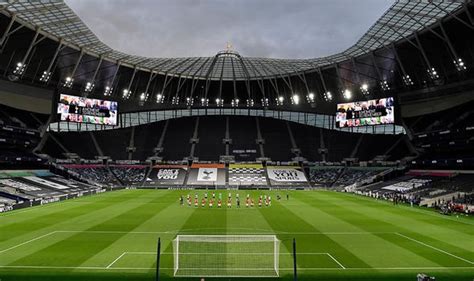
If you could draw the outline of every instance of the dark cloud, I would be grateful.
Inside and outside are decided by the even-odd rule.
[[[227,42],[231,42],[236,50],[245,56],[254,57],[308,58],[334,54],[353,45],[390,6],[394,0],[99,0],[66,0],[67,4],[73,9],[102,41],[115,49],[137,55],[157,57],[210,56],[225,48]]]

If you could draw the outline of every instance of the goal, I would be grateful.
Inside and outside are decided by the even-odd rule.
[[[174,273],[174,277],[279,277],[279,252],[280,242],[275,235],[178,235],[173,241]]]

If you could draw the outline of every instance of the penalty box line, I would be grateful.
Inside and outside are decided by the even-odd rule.
[[[111,269],[114,264],[115,264],[126,255],[156,255],[156,253],[154,252],[124,252],[120,255],[108,265],[104,268],[109,269]],[[314,252],[315,253],[309,252],[304,252],[302,253],[297,253],[297,255],[326,255],[332,260],[342,269],[346,269],[347,268],[332,255],[330,253]],[[220,255],[224,254],[239,255],[268,255],[268,253],[181,253],[184,255]],[[161,255],[171,255],[175,253],[167,252],[162,252]],[[280,255],[292,255],[292,253],[280,253]]]
[[[11,247],[6,249],[0,250],[0,253],[3,253],[14,249],[19,247],[30,243],[46,237],[54,234],[58,232],[59,231],[55,231],[48,233],[37,237],[24,242]]]
[[[453,254],[446,251],[430,245],[423,242],[410,237],[397,232],[394,233],[399,236],[414,242],[429,248],[445,254],[455,258],[461,260],[470,264],[474,264],[474,262],[458,256]]]
[[[61,233],[86,233],[109,234],[170,234],[175,235],[180,233],[180,231],[172,230],[174,231],[105,231],[73,230],[56,230],[29,240],[13,246],[6,249],[0,250],[0,254],[8,251],[30,243],[54,234]],[[396,232],[273,232],[273,234],[283,234],[306,235],[359,235],[382,234],[394,234],[401,235]],[[253,233],[253,235],[265,235],[270,233]],[[234,233],[237,235],[246,234],[244,233]]]

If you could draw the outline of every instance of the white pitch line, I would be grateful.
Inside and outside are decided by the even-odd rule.
[[[474,262],[463,258],[448,252],[430,245],[415,239],[407,236],[397,232],[395,234],[405,238],[406,239],[410,240],[419,244],[435,250],[440,252],[458,259],[468,263],[470,264],[474,264]]]
[[[329,253],[326,253],[329,257],[339,265],[342,269],[346,269],[346,267],[345,267],[336,259]]]
[[[78,267],[66,266],[48,266],[10,265],[0,265],[0,268],[23,269],[65,269],[88,270],[151,270],[155,268],[129,267],[114,267],[108,268],[104,267],[82,266]],[[384,267],[362,268],[345,268],[345,270],[353,270],[355,271],[360,270],[364,271],[365,270],[443,270],[466,269],[474,269],[474,267],[447,267],[441,266],[439,267]],[[341,268],[302,268],[298,267],[298,270],[303,271],[321,271],[340,270],[344,270]],[[292,271],[294,268],[281,268],[278,270],[287,271]],[[161,269],[166,270],[172,270],[175,268],[165,267],[161,267]]]
[[[126,254],[127,254],[127,252],[123,252],[122,254],[107,266],[106,269],[108,269],[119,260]]]
[[[170,234],[185,233],[185,232],[173,230],[174,231],[109,231],[103,230],[105,231],[95,230],[58,230],[54,232],[63,233],[87,233],[110,234]],[[284,234],[307,235],[360,235],[381,234],[394,234],[397,232],[280,232],[276,231],[270,234]],[[270,233],[252,233],[252,235],[267,235]],[[247,232],[238,232],[234,234],[237,235],[244,234]],[[226,233],[226,235],[234,235],[231,233]]]
[[[0,250],[0,253],[3,253],[16,248],[24,245],[35,241],[43,238],[56,233],[58,231],[55,231],[48,233],[44,235],[34,238],[24,242],[11,247],[3,250]]]

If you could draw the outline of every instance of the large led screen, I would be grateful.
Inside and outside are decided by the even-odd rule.
[[[109,125],[113,126],[117,125],[118,103],[114,101],[109,101],[75,96],[63,94],[61,94],[57,109],[57,113],[60,114],[61,121],[65,121],[83,123],[88,123],[102,125]]]
[[[336,127],[340,128],[349,127],[353,127],[388,124],[395,124],[394,101],[393,97],[389,97],[387,98],[375,99],[366,101],[362,101],[338,104],[337,106],[336,121]]]

